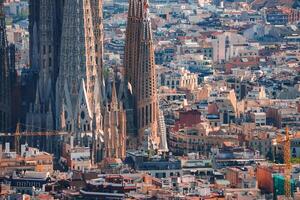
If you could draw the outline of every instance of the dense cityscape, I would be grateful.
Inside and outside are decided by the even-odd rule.
[[[0,200],[56,200],[107,199],[216,200],[300,200],[300,0],[63,0],[0,0]]]

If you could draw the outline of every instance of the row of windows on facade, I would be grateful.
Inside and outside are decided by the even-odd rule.
[[[20,181],[22,182],[17,182],[16,185],[18,187],[33,187],[40,188],[42,184],[38,182],[26,181]]]
[[[81,128],[84,132],[88,131],[91,131],[91,127],[90,124],[86,123],[84,123],[81,127]],[[66,125],[66,131],[72,131],[72,124],[68,123]]]
[[[146,83],[143,82],[140,93],[140,97],[144,97],[146,93],[146,98],[150,98],[155,92],[155,90],[154,85],[152,81],[146,81]]]
[[[144,107],[140,108],[138,112],[139,112],[140,118],[141,119],[139,123],[140,127],[143,127],[155,121],[156,120],[155,116],[156,117],[155,113],[153,113],[153,111],[156,112],[152,109],[156,107],[154,102],[152,107],[152,104],[147,105]]]
[[[166,178],[166,173],[164,172],[160,173],[155,173],[155,177],[158,178]],[[170,172],[170,176],[174,176],[175,174],[179,177],[180,177],[180,173],[179,172],[175,173],[177,172]]]
[[[167,96],[167,100],[182,100],[186,99],[186,96],[185,95],[177,96],[179,95],[174,95],[172,96]]]
[[[143,89],[141,93],[139,93],[139,99],[150,98],[154,96],[152,95],[156,94],[152,91],[154,90],[154,87],[151,88],[153,88],[151,91],[150,89],[150,93],[147,87],[146,92],[144,92],[144,91]]]
[[[47,52],[46,48],[47,49],[45,44],[44,46],[43,44],[43,53],[45,56]],[[52,52],[52,48],[50,44],[48,47],[48,53],[51,54]]]
[[[167,80],[166,82],[166,86],[168,86],[172,85],[172,87],[177,86],[180,84],[180,81],[178,80],[174,81],[176,80],[169,81],[171,80]],[[181,82],[187,84],[192,84],[196,82],[196,80],[194,79],[189,79],[185,80],[182,80]]]
[[[219,141],[216,139],[214,139],[216,141],[211,141],[212,139],[207,139],[187,138],[186,137],[184,138],[173,136],[171,135],[169,139],[171,140],[169,141],[172,141],[176,143],[187,143],[187,142],[191,144],[206,145],[213,145],[218,144]],[[198,133],[194,134],[192,134],[190,135],[189,136],[197,136],[199,137]],[[203,138],[207,137],[203,134],[201,134],[201,137]],[[222,138],[221,142],[221,144],[223,140]],[[188,136],[189,135],[186,135],[184,136]]]
[[[209,152],[213,146],[214,147],[220,148],[223,146],[219,144],[209,145],[204,146],[202,145],[194,145],[178,144],[170,142],[170,147],[173,153],[174,152],[179,153],[183,153],[185,151],[198,151],[200,153]]]

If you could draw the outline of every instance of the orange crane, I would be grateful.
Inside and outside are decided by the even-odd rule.
[[[288,199],[292,198],[291,197],[291,191],[290,180],[292,165],[291,167],[290,154],[290,138],[289,131],[288,127],[286,127],[285,132],[285,139],[282,135],[278,135],[276,139],[275,140],[276,143],[283,143],[284,145],[284,162],[285,166],[284,175],[284,180],[285,197]]]
[[[14,137],[14,141],[15,147],[16,152],[19,153],[20,151],[20,138],[23,137],[30,137],[49,136],[57,136],[66,135],[70,134],[66,132],[50,131],[32,132],[21,132],[20,125],[20,123],[17,123],[17,125],[16,130],[14,134],[10,133],[0,133],[0,138],[3,137]]]
[[[16,153],[20,153],[20,143],[19,145],[20,141],[20,123],[17,123],[17,125],[14,139],[15,141],[15,147]]]
[[[52,136],[65,135],[70,134],[66,132],[50,131],[47,131],[43,132],[20,132],[16,135],[20,137],[35,136]],[[0,138],[3,137],[14,137],[16,133],[12,134],[13,133],[0,133]]]
[[[285,177],[285,182],[284,186],[285,190],[285,194],[286,198],[291,198],[291,188],[290,183],[291,169],[290,152],[290,141],[289,130],[287,126],[285,132],[286,136],[284,146],[284,157],[285,169],[284,173]]]

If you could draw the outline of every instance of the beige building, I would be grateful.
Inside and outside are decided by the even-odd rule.
[[[234,90],[229,90],[224,88],[219,91],[215,92],[211,92],[211,94],[208,100],[208,102],[212,104],[216,104],[220,118],[221,125],[222,124],[228,124],[234,121],[237,116],[238,116],[237,107],[237,101],[236,96]]]
[[[272,153],[272,139],[274,139],[269,136],[271,135],[264,135],[266,134],[254,137],[249,141],[249,146],[253,149],[259,151],[261,155],[266,156],[271,153]]]
[[[90,148],[88,147],[80,147],[78,146],[74,147],[71,141],[71,145],[67,144],[64,145],[63,156],[66,160],[68,168],[71,170],[76,170],[81,171],[91,169],[92,164],[91,159]]]
[[[298,127],[300,123],[300,114],[299,114],[296,106],[279,105],[275,105],[267,109],[267,118],[269,118],[273,122],[276,127],[281,128],[286,126],[293,127]]]
[[[169,134],[169,149],[176,154],[183,155],[181,154],[192,152],[198,152],[206,156],[210,151],[212,147],[219,148],[223,147],[226,142],[234,145],[238,145],[238,139],[237,135],[230,135],[218,130],[218,128],[212,128],[206,123],[202,123],[191,127],[187,127],[178,129],[172,129]]]
[[[230,182],[230,186],[233,188],[256,188],[256,182],[255,171],[253,167],[252,166],[248,166],[246,167],[230,167],[226,169],[226,176],[225,174],[226,180],[228,180]]]
[[[255,126],[262,126],[266,125],[266,113],[264,112],[253,112],[250,114],[252,122],[253,122],[257,125]]]
[[[166,86],[172,89],[183,88],[189,89],[192,90],[197,88],[198,86],[198,78],[197,74],[192,73],[182,68],[176,71],[172,71],[162,74],[162,78],[161,78],[163,87],[164,86]]]
[[[265,88],[262,86],[256,86],[258,87],[254,87],[251,91],[249,91],[246,97],[248,99],[266,99],[266,95]]]

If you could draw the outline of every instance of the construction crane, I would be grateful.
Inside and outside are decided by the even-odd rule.
[[[20,123],[17,123],[17,125],[14,139],[15,141],[15,147],[16,153],[20,153]]]
[[[21,132],[20,123],[17,123],[17,125],[16,130],[14,134],[10,133],[0,133],[0,138],[14,137],[14,143],[16,152],[19,153],[20,151],[20,141],[21,137],[37,137],[44,136],[48,137],[53,136],[61,136],[70,134],[66,132],[50,131],[45,131],[35,132],[31,132],[25,131],[27,132]]]
[[[287,126],[286,129],[285,133],[286,137],[284,143],[284,155],[285,171],[284,170],[285,180],[284,178],[285,182],[284,181],[285,194],[286,198],[291,198],[291,192],[290,179],[291,169],[290,152],[290,143],[289,130]]]
[[[282,135],[278,135],[276,139],[274,140],[274,144],[283,143],[284,149],[284,162],[285,166],[284,175],[284,183],[285,195],[286,199],[291,199],[291,192],[290,179],[291,169],[290,152],[290,138],[289,131],[288,127],[286,127],[285,132],[285,139]]]
[[[37,132],[22,132],[18,131],[18,133],[16,133],[17,131],[14,134],[10,133],[0,133],[0,138],[3,137],[13,137],[17,136],[19,137],[36,136],[54,136],[63,135],[67,135],[70,133],[64,132],[53,131]]]

